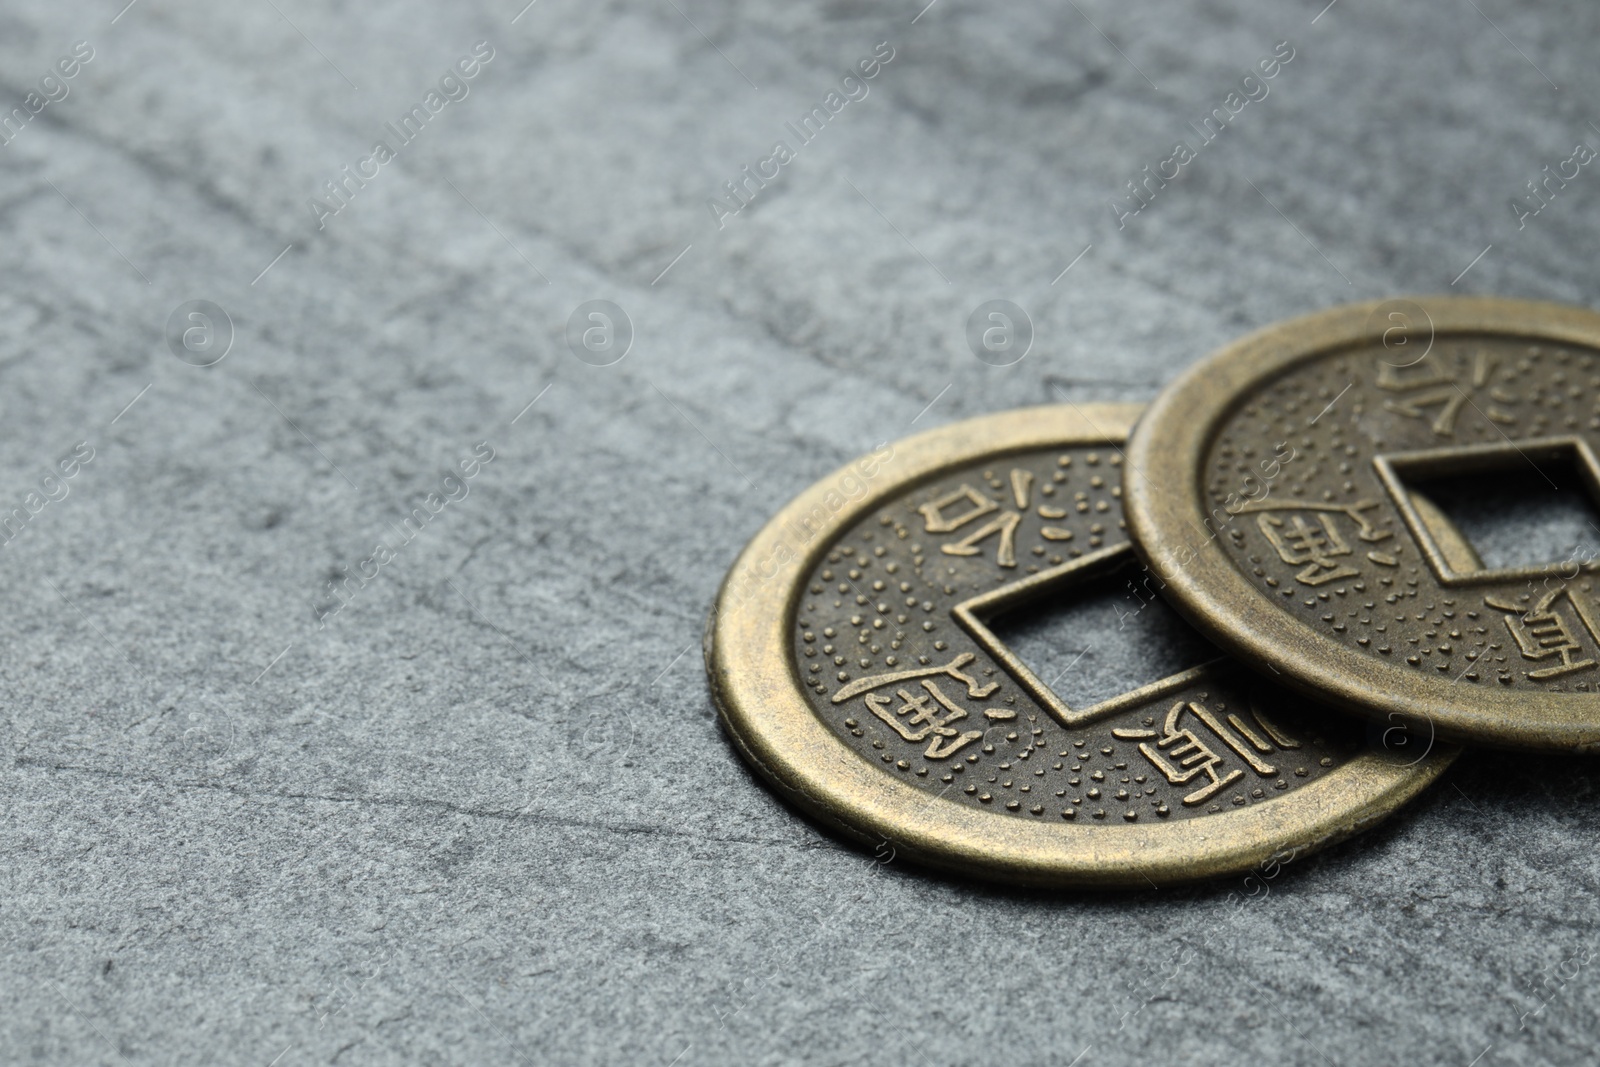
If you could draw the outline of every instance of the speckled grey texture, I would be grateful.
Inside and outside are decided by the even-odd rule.
[[[1124,895],[1020,894],[930,876],[834,841],[784,807],[745,770],[716,726],[696,648],[713,590],[743,541],[795,491],[877,441],[966,416],[1049,400],[1144,400],[1193,358],[1253,327],[1351,299],[1428,290],[1454,290],[1596,303],[1597,176],[1587,169],[1519,229],[1509,198],[1600,134],[1593,5],[1299,3],[1075,4],[653,3],[334,4],[14,1],[0,9],[0,101],[19,106],[78,40],[95,55],[0,151],[0,508],[27,516],[1,551],[0,1062],[81,1064],[711,1064],[1591,1064],[1600,1031],[1592,762],[1471,753],[1415,807],[1379,830],[1260,882]],[[1284,39],[1295,58],[1121,230],[1110,204]],[[309,204],[482,42],[494,50],[468,87],[318,226]],[[992,368],[966,348],[967,314],[997,297],[1025,307],[1037,336],[1020,364]],[[163,336],[170,312],[199,298],[224,307],[236,334],[225,360],[204,370],[178,361]],[[635,330],[626,358],[598,368],[568,351],[567,316],[593,298],[621,305]],[[809,145],[786,133],[883,41],[895,54]],[[794,155],[738,214],[706,203],[783,139]],[[337,614],[326,583],[362,568],[381,540],[394,554]],[[495,457],[463,485],[443,478],[482,441]],[[81,441],[94,456],[67,482],[40,482]],[[413,537],[398,528],[431,491],[440,507]]]

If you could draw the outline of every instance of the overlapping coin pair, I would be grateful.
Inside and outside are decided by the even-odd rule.
[[[1465,744],[1583,752],[1600,742],[1600,564],[1577,553],[1529,562],[1486,561],[1432,492],[1435,484],[1519,480],[1528,491],[1600,493],[1600,314],[1561,306],[1489,299],[1421,298],[1344,307],[1272,326],[1208,356],[1168,386],[1149,407],[1069,403],[995,413],[886,444],[801,493],[758,533],[731,568],[706,627],[706,663],[721,720],[742,756],[782,795],[819,822],[923,864],[1009,883],[1066,886],[1166,884],[1249,870],[1335,842],[1382,819],[1435,780]],[[1217,654],[1125,692],[1070,704],[1071,671],[1043,680],[995,633],[996,621],[1024,606],[1061,605],[1108,581],[1166,600]],[[1121,627],[1099,628],[1076,643],[1120,641]]]

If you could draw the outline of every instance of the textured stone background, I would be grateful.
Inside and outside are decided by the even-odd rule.
[[[877,440],[971,415],[1044,400],[1146,399],[1188,361],[1250,328],[1345,300],[1442,289],[1595,303],[1596,175],[1587,170],[1519,232],[1507,200],[1581,141],[1600,146],[1595,7],[1466,0],[1411,5],[1213,2],[1186,5],[902,3],[540,2],[339,4],[11,0],[0,11],[0,99],[9,109],[79,39],[96,57],[0,154],[0,506],[21,507],[50,464],[82,440],[95,458],[1,550],[0,1061],[86,1064],[569,1063],[707,1064],[1591,1063],[1600,1034],[1591,763],[1470,753],[1421,802],[1377,832],[1289,868],[1252,897],[1238,884],[1108,896],[1008,893],[905,870],[821,835],[748,776],[714,722],[696,649],[705,610],[735,551],[786,498]],[[1283,38],[1298,50],[1269,91],[1121,231],[1106,203]],[[717,227],[705,203],[881,40],[896,58],[749,208]],[[306,203],[480,39],[496,49],[489,67],[320,232]],[[313,607],[480,440],[497,456],[350,605],[319,628]],[[1025,306],[1038,336],[1022,363],[995,369],[967,350],[965,317],[992,297]],[[172,309],[193,298],[224,306],[236,333],[226,360],[202,370],[175,359],[162,333]],[[563,339],[569,313],[590,298],[616,301],[637,331],[627,358],[603,369],[577,360]]]

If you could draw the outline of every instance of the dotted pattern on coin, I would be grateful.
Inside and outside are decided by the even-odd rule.
[[[1211,508],[1228,532],[1217,540],[1231,561],[1281,610],[1363,656],[1464,685],[1551,692],[1600,690],[1600,637],[1591,608],[1596,561],[1574,561],[1562,578],[1518,576],[1474,581],[1470,588],[1443,585],[1372,458],[1382,455],[1403,466],[1406,454],[1481,444],[1508,451],[1511,461],[1530,439],[1581,436],[1600,446],[1600,355],[1585,349],[1497,336],[1458,336],[1438,342],[1423,360],[1402,368],[1380,344],[1301,364],[1245,398],[1218,428],[1205,459],[1203,485]]]
[[[1100,549],[1128,543],[1121,516],[1121,454],[1101,446],[986,458],[913,489],[850,528],[822,556],[798,601],[794,627],[795,666],[815,713],[863,758],[941,798],[1021,818],[1082,821],[1170,821],[1216,813],[1285,796],[1343,764],[1364,749],[1360,728],[1333,716],[1300,710],[1304,702],[1237,669],[1220,665],[1189,686],[1079,728],[1066,728],[1034,700],[950,615],[959,602]]]

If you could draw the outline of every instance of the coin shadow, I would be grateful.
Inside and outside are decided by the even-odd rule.
[[[1356,864],[1375,853],[1439,847],[1464,826],[1476,832],[1510,836],[1534,816],[1580,819],[1600,805],[1595,779],[1600,763],[1594,756],[1467,749],[1430,789],[1378,825],[1324,849],[1212,879],[1159,886],[1047,888],[1007,884],[918,862],[896,853],[893,842],[868,842],[858,835],[814,816],[793,798],[781,797],[782,805],[824,837],[883,867],[881,873],[894,879],[935,880],[979,900],[1026,903],[1053,909],[1119,910],[1174,901],[1214,903],[1260,899],[1304,885],[1332,869]],[[775,791],[741,759],[739,772],[769,797]]]
[[[1513,814],[1524,809],[1530,813],[1551,813],[1559,807],[1569,814],[1581,815],[1581,806],[1593,807],[1598,799],[1594,784],[1595,773],[1600,770],[1600,759],[1593,755],[1466,749],[1439,784],[1465,806],[1477,805],[1484,813],[1495,811]],[[1441,792],[1438,786],[1429,793]]]
[[[1269,882],[1272,890],[1292,888],[1335,868],[1353,866],[1374,854],[1406,853],[1418,869],[1459,866],[1462,859],[1458,842],[1469,836],[1507,853],[1515,850],[1533,820],[1557,818],[1569,823],[1583,822],[1600,804],[1593,780],[1600,767],[1594,756],[1467,748],[1429,789],[1375,827],[1283,867],[1282,874]],[[1238,890],[1247,876],[1235,876],[1172,890],[1200,896],[1223,897]]]

